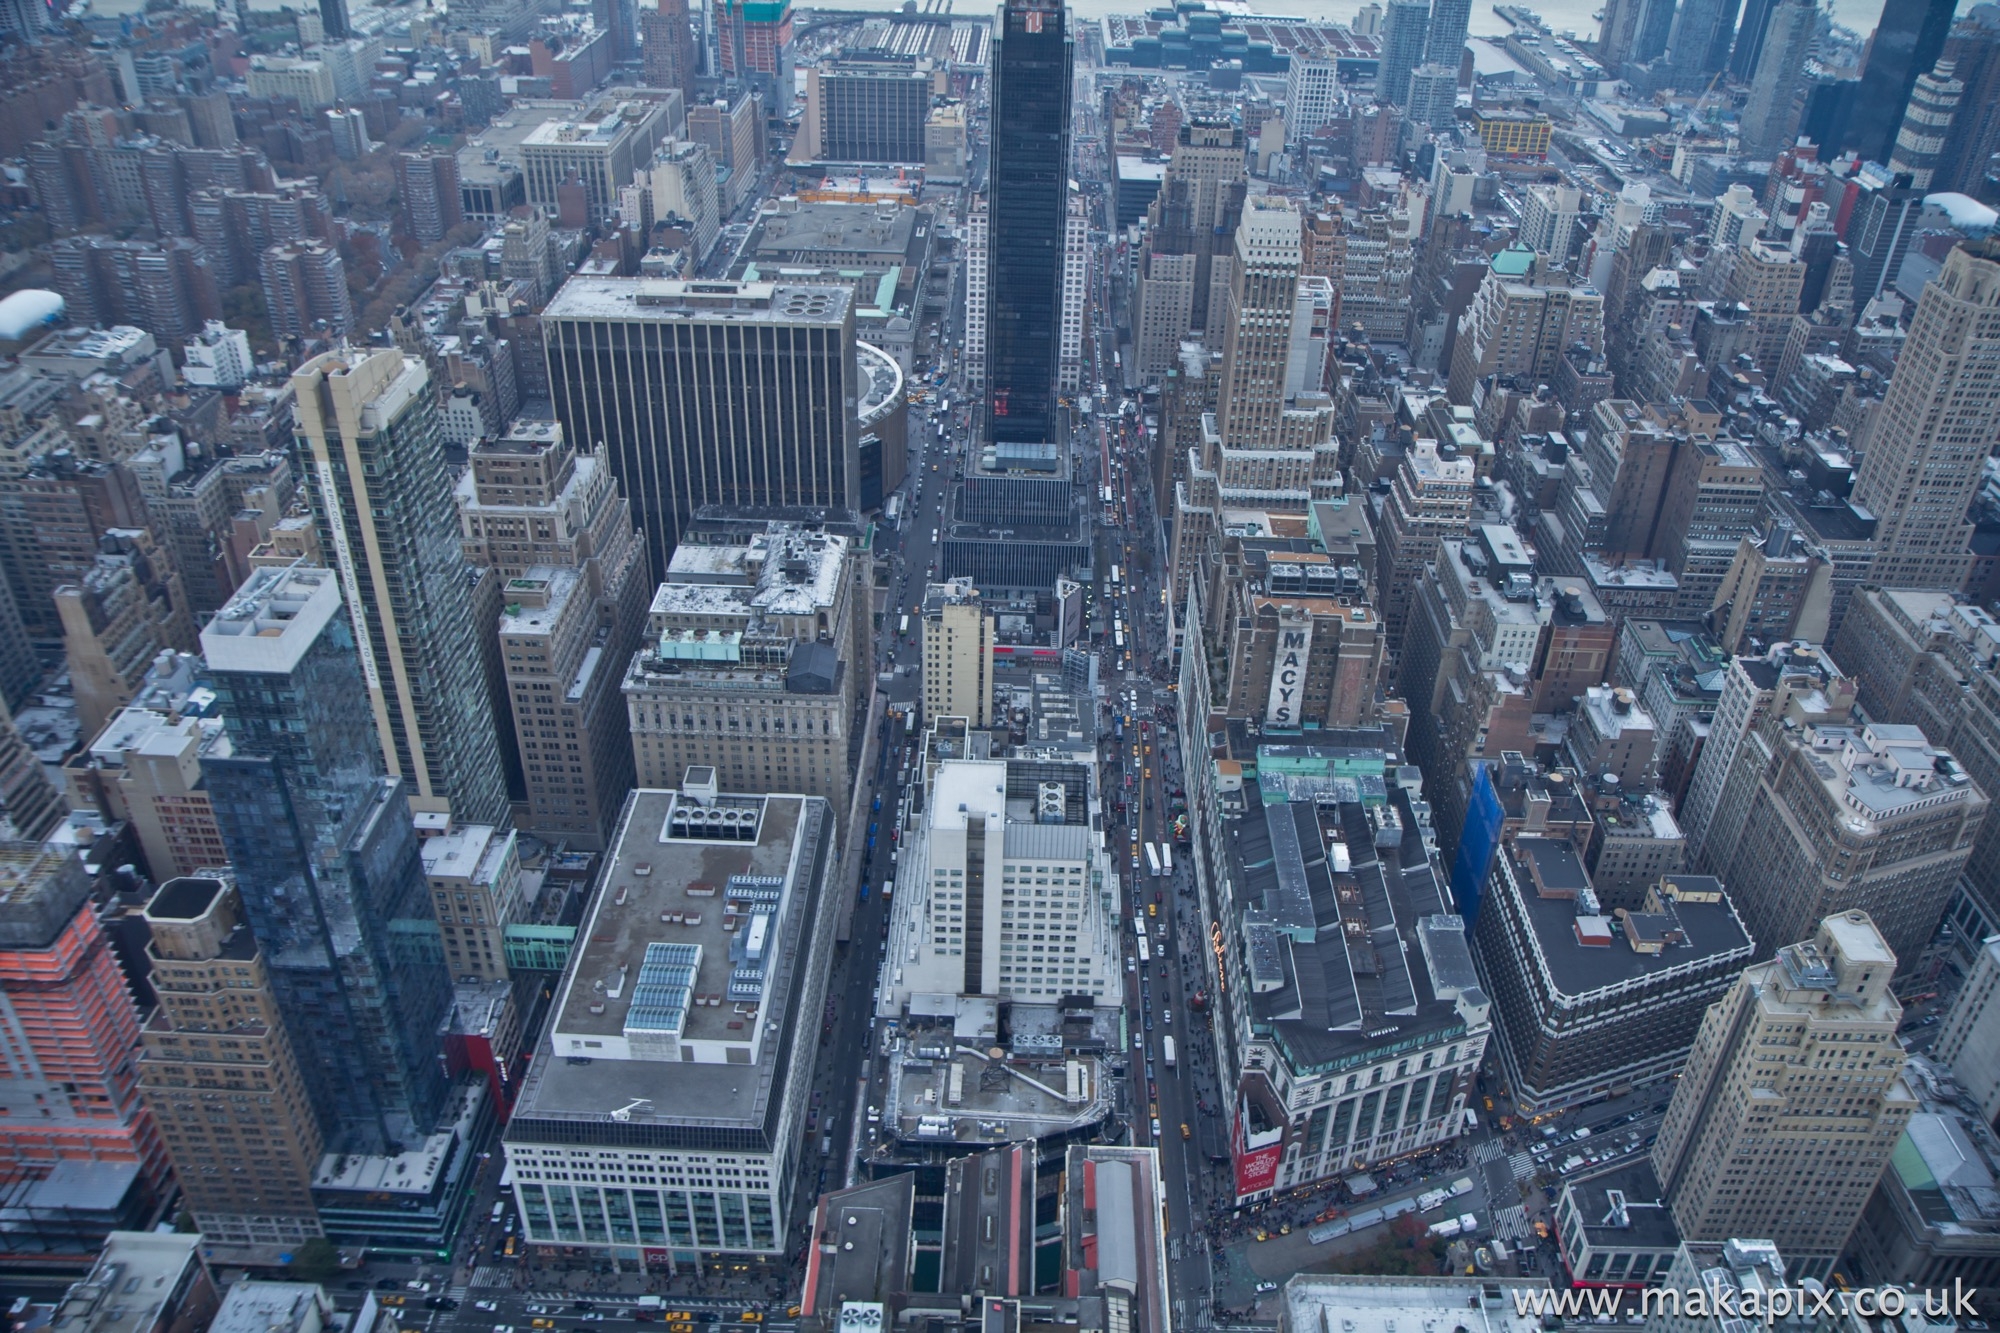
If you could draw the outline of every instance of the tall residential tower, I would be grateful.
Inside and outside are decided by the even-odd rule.
[[[340,351],[314,358],[292,376],[301,446],[323,549],[332,553],[359,646],[362,672],[389,773],[404,780],[412,808],[449,814],[460,822],[505,823],[510,809],[491,700],[484,677],[467,565],[460,551],[455,510],[428,369],[393,348],[367,353]]]

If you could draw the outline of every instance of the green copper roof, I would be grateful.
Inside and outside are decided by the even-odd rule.
[[[1537,255],[1532,249],[1518,245],[1512,245],[1493,258],[1491,265],[1492,271],[1506,277],[1525,277],[1532,269]]]

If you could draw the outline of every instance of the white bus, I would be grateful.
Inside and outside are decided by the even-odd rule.
[[[1114,629],[1114,646],[1116,651],[1121,654],[1124,652],[1125,644],[1125,637],[1122,627]]]
[[[1120,568],[1117,564],[1112,564],[1110,572],[1110,576],[1111,586],[1114,591],[1120,586],[1121,579]]]
[[[1148,842],[1144,845],[1150,876],[1156,878],[1161,875],[1161,862],[1158,850],[1153,842]]]
[[[900,622],[898,632],[899,636],[907,637],[909,632],[909,615],[905,613],[900,616]]]
[[[1173,872],[1170,844],[1163,840],[1159,845],[1163,873],[1169,877]]]
[[[1170,1034],[1162,1037],[1162,1053],[1164,1066],[1170,1069],[1176,1067],[1176,1056],[1174,1039]]]
[[[885,520],[895,524],[900,514],[904,497],[898,492],[890,497],[885,507],[884,514]]]
[[[1147,937],[1142,932],[1138,938],[1138,961],[1143,966],[1150,962],[1150,949]]]

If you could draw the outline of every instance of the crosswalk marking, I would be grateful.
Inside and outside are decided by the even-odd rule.
[[[1497,1238],[1510,1242],[1524,1240],[1530,1233],[1525,1207],[1520,1204],[1497,1210],[1493,1217],[1493,1232]]]
[[[1500,1159],[1504,1154],[1504,1148],[1498,1141],[1488,1139],[1475,1142],[1471,1156],[1475,1165],[1483,1165]]]
[[[1528,1179],[1534,1175],[1537,1168],[1531,1153],[1526,1150],[1510,1154],[1508,1160],[1516,1181]]]

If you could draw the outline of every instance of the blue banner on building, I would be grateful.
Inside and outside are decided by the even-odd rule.
[[[1468,809],[1451,874],[1450,888],[1469,935],[1474,926],[1483,889],[1500,838],[1504,813],[1493,785],[1489,765],[1484,761],[1475,761]]]

